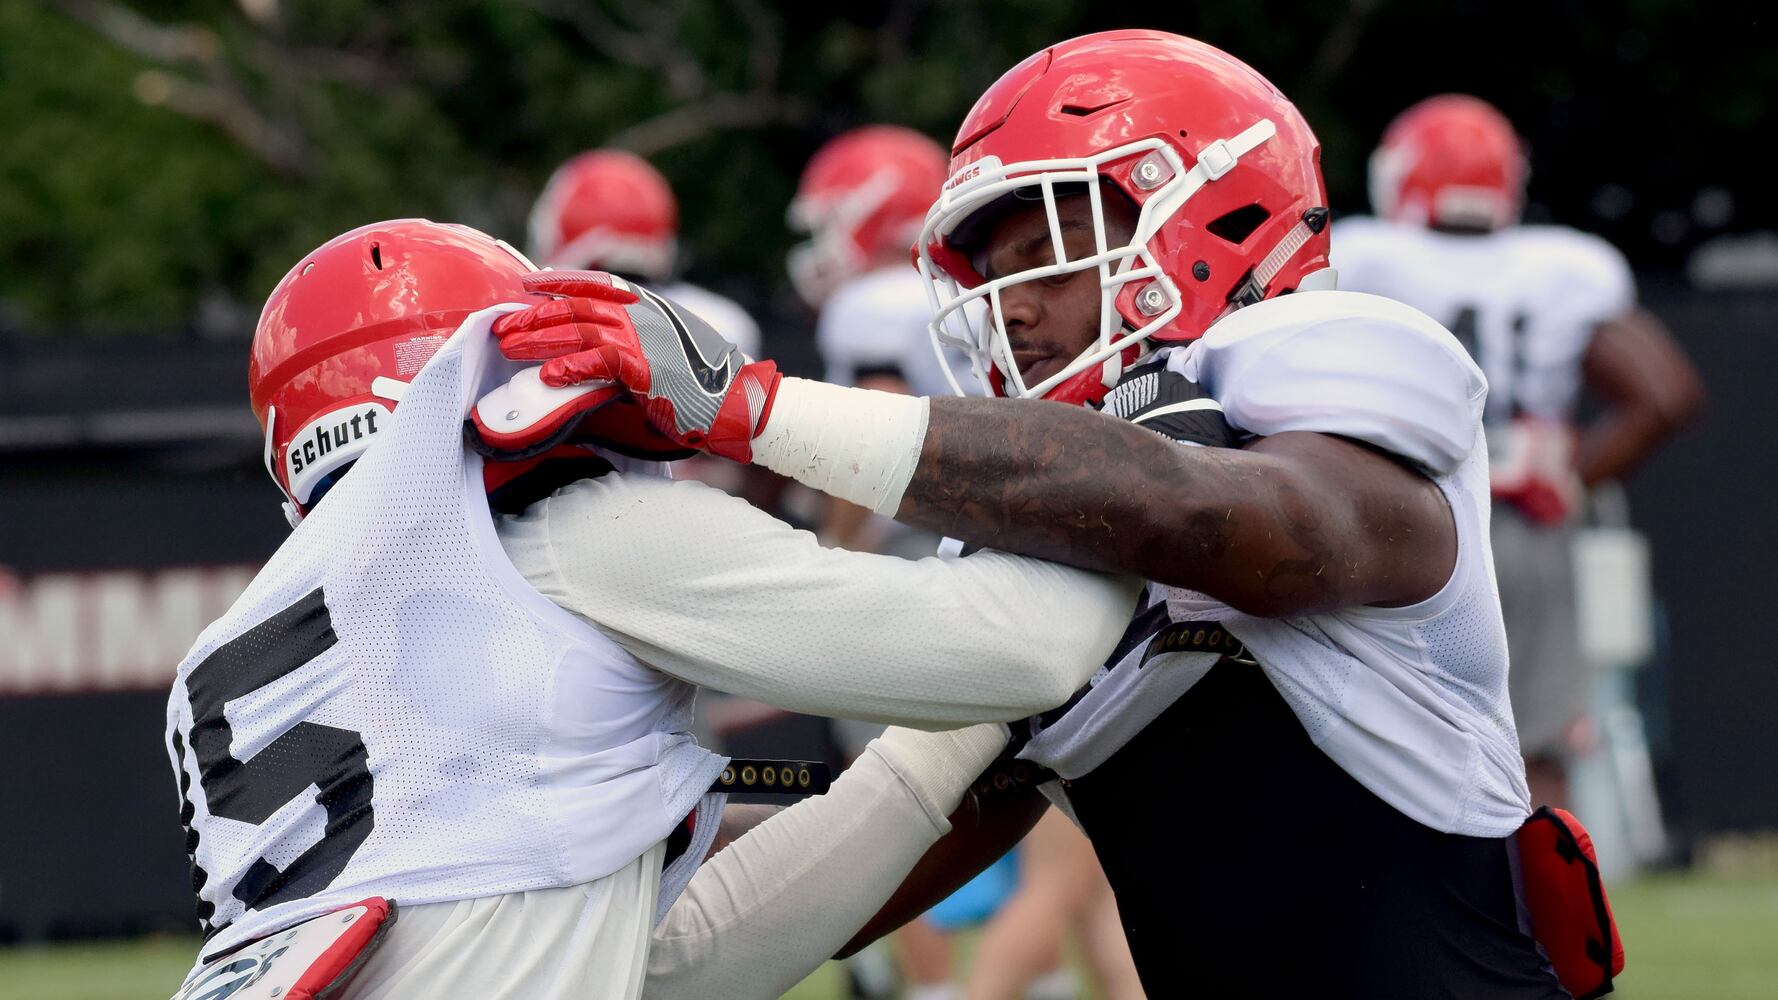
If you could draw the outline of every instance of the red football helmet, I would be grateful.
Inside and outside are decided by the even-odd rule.
[[[249,384],[251,406],[265,433],[265,464],[288,501],[293,521],[306,511],[317,488],[338,475],[367,448],[410,381],[470,313],[498,303],[535,300],[520,279],[536,268],[512,247],[468,227],[410,219],[372,224],[336,237],[304,257],[275,287],[260,316],[251,350]]]
[[[546,266],[562,269],[605,270],[656,282],[670,277],[676,257],[677,203],[664,176],[640,156],[621,150],[594,150],[571,159],[553,173],[531,214],[529,227],[532,255]]]
[[[1492,230],[1515,224],[1522,208],[1527,169],[1525,151],[1510,122],[1493,106],[1477,98],[1461,95],[1440,95],[1421,101],[1400,114],[1388,127],[1368,166],[1372,209],[1381,218],[1421,225]]]
[[[946,176],[946,155],[937,143],[916,131],[898,126],[867,126],[847,132],[823,145],[806,166],[787,214],[790,226],[813,237],[791,250],[787,266],[798,293],[812,306],[818,306],[841,283],[866,271],[885,255],[904,256],[917,234],[927,209]]]
[[[1326,201],[1317,140],[1296,107],[1255,70],[1208,44],[1157,30],[1124,30],[1082,36],[1041,51],[1012,68],[980,98],[959,129],[944,190],[927,216],[917,247],[919,268],[934,281],[934,343],[966,351],[978,377],[998,394],[1096,402],[1148,343],[1193,340],[1228,310],[1296,289],[1330,286]],[[1102,297],[1100,337],[1071,363],[1035,386],[1026,386],[1017,368],[997,306],[1000,291],[1014,283],[1096,268]],[[1063,245],[1054,207],[1058,184],[1092,199],[1097,253],[986,280],[952,239],[962,222],[1013,194],[1047,204],[1055,246]],[[1108,246],[1102,198],[1121,195],[1139,209],[1135,234],[1126,246]]]

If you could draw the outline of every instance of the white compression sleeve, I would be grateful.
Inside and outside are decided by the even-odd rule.
[[[765,821],[705,864],[653,934],[643,995],[650,1000],[721,997],[730,1000],[777,998],[839,949],[875,914],[930,846],[950,830],[948,819],[973,781],[999,753],[1008,735],[1004,725],[983,725],[939,734],[893,728],[873,742],[825,795],[807,799]]]
[[[1089,678],[1115,646],[1133,609],[1140,583],[991,551],[956,559],[911,560],[822,548],[814,537],[701,483],[615,473],[575,484],[497,525],[503,547],[530,584],[551,601],[583,617],[649,665],[681,679],[800,712],[930,728],[1022,718],[1062,703]]]
[[[840,386],[786,376],[779,385],[769,417],[752,444],[754,463],[827,494],[893,517],[920,457],[930,407],[926,398]]]

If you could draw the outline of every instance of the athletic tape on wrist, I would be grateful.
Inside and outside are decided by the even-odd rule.
[[[770,416],[752,444],[754,463],[835,497],[892,517],[899,506],[919,458],[927,423],[927,399],[873,390],[847,388],[809,380],[786,377],[779,386]]]

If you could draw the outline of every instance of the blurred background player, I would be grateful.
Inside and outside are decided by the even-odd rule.
[[[1577,626],[1572,535],[1588,490],[1626,477],[1694,416],[1704,397],[1698,372],[1661,321],[1637,305],[1634,279],[1622,254],[1602,239],[1567,227],[1521,224],[1528,164],[1522,143],[1503,113],[1474,96],[1444,95],[1426,99],[1397,116],[1370,160],[1372,216],[1342,220],[1333,229],[1333,259],[1342,289],[1379,294],[1407,303],[1448,325],[1484,370],[1490,387],[1485,416],[1492,462],[1492,541],[1510,652],[1511,700],[1534,804],[1568,805],[1568,762],[1590,744],[1588,673]],[[1603,405],[1597,417],[1580,425],[1575,414],[1583,388]]]
[[[1090,844],[1081,830],[1052,806],[1020,842],[1016,852],[1017,882],[1010,896],[987,923],[974,951],[964,996],[968,1000],[1066,1000],[1083,995],[1079,979],[1063,960],[1064,938],[1072,931],[1080,956],[1097,987],[1095,995],[1108,1000],[1140,1000],[1144,994],[1118,915],[1116,899]]]
[[[699,316],[750,356],[759,354],[760,336],[758,325],[742,307],[727,298],[676,277],[679,265],[677,202],[665,177],[643,158],[624,150],[602,149],[582,153],[560,166],[549,180],[532,211],[529,226],[532,258],[544,267],[560,269],[591,269],[611,272],[651,288]]]
[[[642,157],[621,149],[596,149],[574,156],[555,170],[534,206],[529,221],[531,256],[540,266],[558,269],[595,269],[614,273],[653,289],[702,318],[750,357],[760,353],[760,330],[748,311],[730,299],[677,277],[682,257],[678,244],[678,204],[665,177]],[[700,456],[684,460],[676,467],[679,478],[693,478],[752,499],[767,492],[766,478],[728,463]]]
[[[828,382],[916,394],[943,391],[930,377],[937,367],[924,331],[930,309],[923,281],[910,263],[909,247],[945,177],[947,157],[935,141],[910,128],[873,124],[844,133],[820,147],[805,168],[786,216],[791,228],[810,237],[790,250],[786,266],[798,295],[817,313],[816,342]],[[951,932],[987,918],[1003,900],[1012,880],[1004,877],[1008,859],[959,890],[957,896],[902,929],[895,941],[910,1000],[945,1000],[958,994],[952,980]],[[933,553],[937,537],[904,529],[855,505],[823,497],[818,533],[825,544],[861,551],[886,551],[916,559]],[[887,995],[891,985],[879,946],[850,962],[855,991],[866,996]],[[840,754],[850,759],[881,727],[833,719],[832,737]]]
[[[920,395],[947,394],[951,391],[925,332],[931,310],[925,282],[911,264],[910,247],[946,177],[947,154],[935,141],[920,133],[900,126],[872,125],[846,132],[823,145],[806,165],[787,213],[792,228],[811,236],[788,254],[788,270],[799,296],[818,313],[816,339],[827,382]],[[840,501],[828,502],[820,533],[827,544],[870,551],[890,551],[915,557],[930,555],[938,543],[934,536],[894,528],[892,522]]]
[[[817,313],[816,341],[828,381],[910,393],[910,370],[930,370],[935,364],[923,330],[929,308],[922,280],[909,263],[908,249],[945,174],[946,155],[932,139],[905,127],[878,125],[854,129],[822,145],[805,168],[786,216],[793,230],[811,237],[791,249],[786,265],[798,295]],[[897,935],[898,957],[912,1000],[943,1000],[954,995],[951,932],[986,919],[1004,899],[1012,880],[1005,872],[1014,864],[1010,857],[970,883],[930,914],[914,920]],[[891,551],[914,559],[932,553],[938,540],[933,536],[899,530],[892,522],[841,501],[823,497],[819,533],[824,543],[860,551]],[[867,996],[889,995],[894,980],[881,947],[873,947],[850,962],[855,992]],[[879,727],[846,720],[832,720],[832,738],[839,753],[850,759]]]
[[[788,270],[799,296],[817,312],[816,342],[829,383],[928,396],[954,392],[927,333],[932,309],[926,282],[911,264],[910,249],[947,175],[949,155],[937,142],[911,128],[874,124],[845,132],[820,147],[804,169],[787,215],[792,227],[810,236],[788,254]],[[1141,994],[1117,921],[1114,901],[1087,839],[1060,817],[1049,815],[1032,836],[1034,849],[1007,856],[901,931],[897,940],[910,1000],[935,1000],[962,995],[953,983],[952,939],[958,931],[987,923],[967,985],[968,997],[1073,997],[1079,984],[1062,963],[1061,941],[1071,924],[1077,931],[1092,970],[1113,998]],[[933,554],[939,539],[840,500],[827,498],[819,534],[826,545],[919,558]],[[883,727],[835,719],[835,737],[842,754],[852,756]],[[872,954],[856,959],[854,974],[864,992],[876,992]],[[969,385],[967,373],[959,370],[955,381]]]

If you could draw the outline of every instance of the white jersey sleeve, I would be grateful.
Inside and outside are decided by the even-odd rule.
[[[761,337],[758,325],[748,312],[732,300],[696,285],[685,282],[678,282],[656,289],[659,293],[705,321],[719,334],[738,347],[750,358],[757,358],[761,349]]]
[[[616,473],[580,482],[500,523],[502,545],[529,582],[553,602],[583,617],[643,661],[671,676],[799,712],[931,728],[981,721],[1010,721],[1058,704],[1080,686],[1116,643],[1140,583],[989,551],[961,560],[911,560],[824,548],[806,533],[703,484]]]
[[[1006,742],[1007,728],[995,724],[936,734],[894,728],[875,740],[825,795],[807,798],[767,820],[705,864],[653,934],[643,995],[651,1000],[694,1000],[719,996],[731,1000],[769,1000],[783,994],[848,941],[887,900],[926,850],[950,829],[948,817]]]
[[[1185,376],[1201,384],[1220,402],[1230,423],[1252,434],[1266,436],[1289,431],[1312,431],[1350,437],[1406,458],[1438,474],[1450,472],[1466,459],[1474,446],[1487,391],[1485,378],[1454,337],[1429,317],[1398,302],[1356,292],[1299,292],[1244,308],[1217,323],[1192,347],[1175,355],[1174,362]]]

